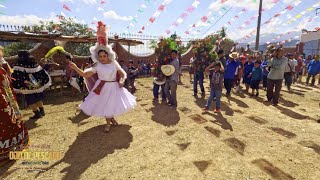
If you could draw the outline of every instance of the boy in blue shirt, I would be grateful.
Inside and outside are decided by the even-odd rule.
[[[316,75],[320,73],[320,66],[319,55],[316,55],[314,59],[310,61],[307,67],[308,71],[308,75],[307,78],[306,83],[308,86],[310,78],[312,77],[311,85],[314,86],[315,80]]]
[[[211,67],[214,67],[214,71],[212,74],[212,78],[210,79],[211,83],[211,87],[209,99],[208,99],[207,103],[203,109],[204,111],[208,111],[212,102],[215,97],[216,99],[216,107],[214,111],[215,113],[219,113],[220,111],[220,101],[222,94],[222,84],[224,77],[223,72],[224,74],[224,68],[221,62],[214,62],[208,66],[205,70],[206,73],[208,74]]]
[[[260,66],[260,62],[259,61],[255,61],[254,65],[254,69],[253,67],[252,71],[249,76],[251,77],[251,80],[250,85],[252,89],[252,93],[251,96],[254,96],[254,90],[256,90],[256,96],[259,96],[259,85],[263,78],[263,74],[262,70]]]

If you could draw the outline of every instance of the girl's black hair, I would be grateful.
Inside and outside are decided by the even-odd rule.
[[[93,61],[91,57],[88,58],[88,63],[93,63]]]
[[[106,50],[102,49],[98,51],[98,56],[101,52],[105,52],[108,56],[108,52]]]

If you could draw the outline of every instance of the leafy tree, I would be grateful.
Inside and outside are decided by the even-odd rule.
[[[234,41],[226,37],[224,37],[224,38],[219,34],[210,34],[212,35],[208,35],[205,39],[208,39],[206,38],[210,39],[210,43],[213,45],[215,45],[216,41],[223,38],[224,39],[223,40],[220,44],[220,48],[224,50],[226,52],[230,51],[232,49],[234,42]]]
[[[149,47],[151,49],[156,49],[157,47],[157,41],[155,40],[150,40]]]
[[[52,21],[40,21],[40,25],[35,25],[30,28],[28,27],[27,27],[23,29],[27,32],[38,33],[42,31],[43,30],[48,30],[50,34],[51,33],[61,33],[62,35],[69,36],[80,36],[78,35],[90,37],[94,35],[94,31],[87,26],[89,25],[79,23],[77,22],[72,18],[65,18],[61,16],[59,16],[60,22],[56,23]],[[66,51],[70,52],[72,54],[83,56],[90,55],[89,48],[94,44],[92,43],[67,43],[64,47]]]
[[[227,36],[226,33],[226,29],[227,28],[223,27],[222,28],[220,31],[220,37],[225,38]]]
[[[17,55],[19,50],[28,50],[34,47],[36,43],[32,43],[18,42],[13,42],[6,46],[4,46],[4,56],[12,56]]]

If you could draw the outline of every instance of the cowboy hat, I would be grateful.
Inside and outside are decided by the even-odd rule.
[[[162,65],[161,68],[162,73],[166,76],[171,76],[175,71],[175,67],[172,65]]]
[[[236,52],[231,52],[233,53],[229,54],[229,57],[234,59],[239,58],[239,54]]]
[[[154,76],[153,81],[154,83],[158,85],[162,85],[166,83],[166,79],[164,78],[161,80],[155,77]]]

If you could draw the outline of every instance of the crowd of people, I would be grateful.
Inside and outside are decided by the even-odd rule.
[[[136,98],[131,94],[136,91],[135,78],[145,74],[154,74],[153,91],[154,102],[159,100],[159,91],[163,102],[167,103],[172,108],[178,107],[177,91],[178,85],[181,80],[181,62],[177,51],[172,49],[165,62],[160,63],[158,58],[154,64],[144,66],[142,61],[135,66],[133,61],[129,60],[127,64],[122,60],[117,61],[115,53],[110,46],[99,42],[90,49],[92,55],[84,66],[78,67],[73,61],[72,55],[66,54],[66,75],[70,83],[75,79],[82,89],[73,87],[72,94],[83,91],[85,95],[79,107],[86,115],[106,118],[106,125],[104,131],[109,132],[112,125],[118,125],[114,117],[125,113],[136,105]],[[190,59],[190,80],[193,84],[193,96],[198,96],[198,84],[200,88],[201,94],[205,98],[204,78],[209,78],[210,92],[206,104],[202,111],[210,111],[211,103],[215,101],[214,113],[219,113],[223,87],[226,91],[226,97],[231,97],[233,87],[239,93],[247,93],[252,97],[259,96],[260,84],[267,93],[266,101],[271,102],[273,106],[277,106],[283,82],[289,92],[292,91],[291,85],[295,83],[302,83],[302,76],[306,75],[306,85],[314,86],[316,82],[316,77],[320,72],[320,66],[319,55],[305,57],[304,55],[286,53],[282,47],[271,46],[264,57],[260,54],[240,54],[236,52],[225,53],[223,49],[217,50],[217,59],[208,59],[208,53],[205,49]],[[9,142],[1,147],[0,160],[8,158],[9,150],[22,150],[28,142],[28,133],[25,125],[21,118],[21,114],[14,93],[24,93],[29,108],[35,113],[30,119],[38,119],[46,115],[43,103],[44,96],[43,91],[51,85],[51,79],[47,71],[48,67],[46,65],[42,68],[28,51],[22,50],[18,53],[18,60],[12,69],[4,59],[2,49],[0,49],[0,78],[2,85],[0,91],[2,95],[0,101],[1,109],[0,113],[4,120],[0,124],[4,125],[6,133],[0,138],[1,142]],[[157,70],[156,66],[160,67],[161,71],[156,72],[150,72]],[[320,85],[320,76],[317,83]],[[242,90],[241,83],[245,84]],[[12,144],[8,141],[17,141]],[[159,72],[163,78],[159,78]],[[127,89],[131,89],[130,93]]]
[[[315,86],[317,74],[320,74],[320,66],[319,55],[309,56],[307,58],[302,54],[298,54],[286,53],[283,47],[270,46],[268,50],[264,56],[258,53],[254,54],[250,54],[231,52],[225,54],[221,48],[217,53],[217,59],[212,60],[208,58],[208,54],[205,50],[193,56],[190,60],[190,69],[189,67],[190,80],[193,84],[193,96],[198,97],[198,84],[200,87],[201,95],[205,98],[204,78],[209,78],[210,86],[210,94],[207,103],[203,109],[205,111],[209,110],[212,101],[216,100],[216,106],[213,112],[220,113],[220,101],[224,85],[226,92],[226,97],[231,97],[232,87],[239,93],[247,93],[250,97],[259,96],[259,89],[267,90],[266,102],[271,102],[273,106],[277,106],[279,102],[280,93],[283,83],[288,91],[292,92],[291,85],[295,83],[302,83],[302,76],[307,74],[306,85],[311,86]],[[166,77],[168,82],[160,83],[162,82],[154,83],[153,89],[154,101],[158,100],[160,87],[161,93],[162,101],[166,102],[173,107],[177,107],[176,92],[176,86],[171,86],[172,80],[178,81],[176,77],[179,74],[174,74]],[[178,72],[181,66],[176,66],[175,70]],[[173,100],[172,93],[168,92],[169,88],[173,93]],[[241,83],[244,84],[244,89],[242,89]],[[320,86],[320,78],[319,76],[318,83]],[[177,57],[174,55],[171,60]]]

